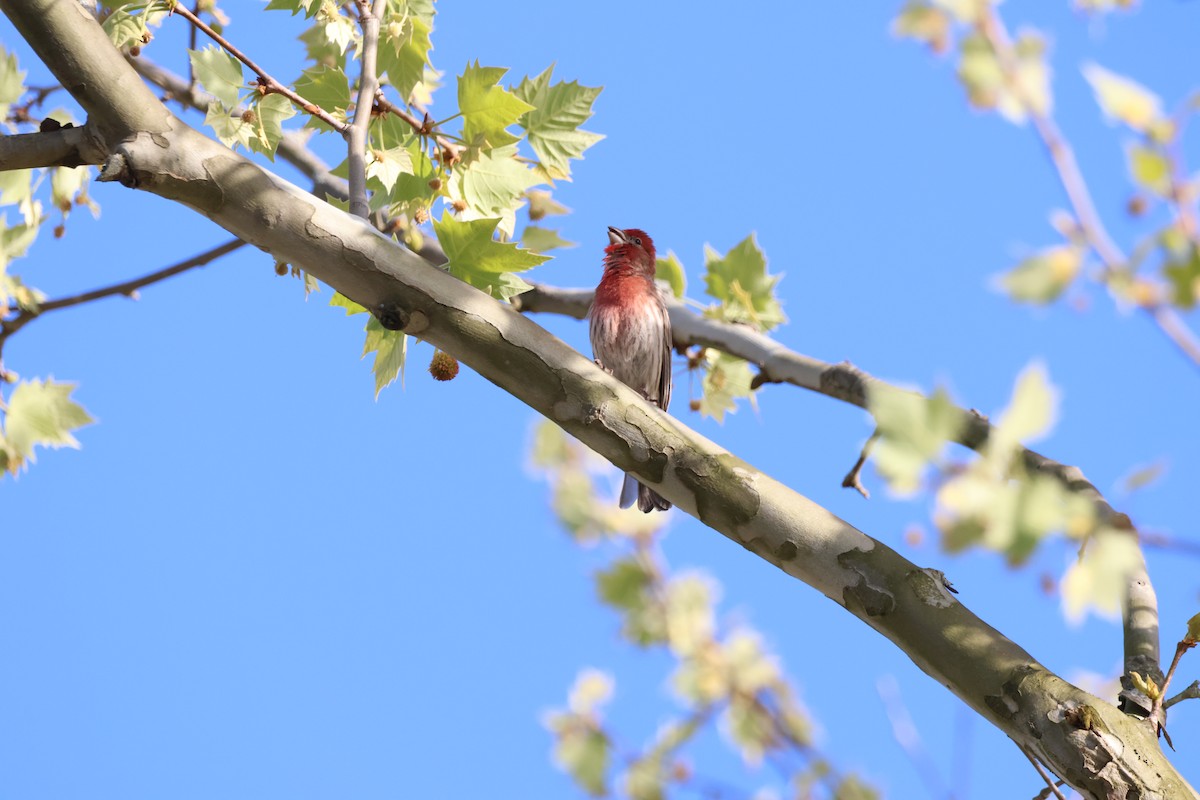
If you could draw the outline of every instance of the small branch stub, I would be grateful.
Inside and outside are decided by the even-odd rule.
[[[388,330],[395,331],[402,331],[407,327],[410,319],[409,314],[395,304],[382,304],[376,309],[375,314],[382,327]]]

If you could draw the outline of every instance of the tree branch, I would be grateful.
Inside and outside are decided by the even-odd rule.
[[[141,277],[109,286],[41,303],[36,310],[23,310],[11,319],[0,321],[0,354],[7,339],[33,320],[49,312],[116,295],[134,296],[138,289],[161,281],[185,271],[205,265],[245,245],[245,241],[234,239],[191,258]]]
[[[350,214],[366,219],[370,214],[367,195],[365,154],[367,147],[368,132],[374,100],[379,85],[376,62],[381,18],[386,8],[386,0],[357,0],[360,24],[363,36],[359,87],[353,120],[348,132],[348,161]]]
[[[277,93],[282,95],[303,111],[320,119],[344,136],[349,132],[349,125],[336,119],[323,109],[307,100],[286,85],[279,82],[242,52],[204,22],[181,3],[175,3],[172,13],[177,13],[206,34],[231,55],[254,72],[261,90],[264,94]]]
[[[933,575],[666,415],[528,318],[419,258],[359,219],[346,214],[184,125],[176,125],[160,135],[108,141],[117,156],[108,163],[104,177],[188,206],[253,245],[307,271],[373,312],[385,327],[406,331],[449,353],[672,501],[676,506],[792,576],[813,586],[903,649],[916,664],[1088,797],[1135,796],[1200,797],[1163,757],[1147,727],[1051,673],[1022,649],[970,612]],[[91,18],[66,21],[47,12],[63,0],[0,0],[0,9],[20,19],[27,38],[66,87],[79,87],[77,60],[63,52],[55,23],[71,25],[89,59],[102,74],[133,73]]]
[[[6,170],[10,170],[57,166],[66,167],[102,164],[107,154],[87,125],[79,127],[67,127],[41,132],[0,136],[0,164]]]

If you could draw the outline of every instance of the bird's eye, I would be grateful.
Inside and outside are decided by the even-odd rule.
[[[642,245],[642,240],[638,237],[634,237],[633,242],[635,245],[640,246]]]

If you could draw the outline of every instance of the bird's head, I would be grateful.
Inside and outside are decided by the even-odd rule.
[[[653,241],[644,231],[634,228],[624,230],[609,226],[608,233],[610,243],[606,250],[607,260],[616,263],[623,263],[645,271],[653,276],[656,259],[656,253]]]

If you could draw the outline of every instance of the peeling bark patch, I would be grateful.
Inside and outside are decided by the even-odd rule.
[[[761,498],[746,474],[742,462],[729,454],[711,455],[699,455],[683,452],[674,472],[695,498],[698,518],[710,527],[731,534],[742,544],[749,546],[738,533],[739,528],[757,517],[761,503]]]
[[[957,601],[951,594],[944,576],[940,571],[931,569],[916,569],[906,574],[906,581],[919,601],[926,605],[936,608],[947,608],[953,606]]]
[[[846,586],[843,590],[843,605],[852,610],[860,609],[870,617],[885,616],[896,609],[896,601],[884,578],[877,574],[869,559],[870,551],[854,549],[838,555],[837,560],[839,564],[857,577],[854,583]]]
[[[785,540],[776,548],[775,555],[776,559],[782,562],[786,562],[794,560],[797,556],[799,552],[798,548],[793,542]]]

